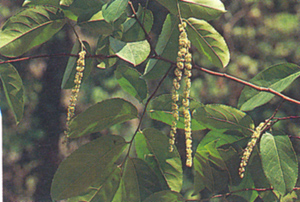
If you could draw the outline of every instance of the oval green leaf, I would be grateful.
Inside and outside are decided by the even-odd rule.
[[[112,201],[112,200],[115,196],[120,184],[121,176],[121,170],[118,166],[112,169],[114,169],[108,177],[101,183],[97,182],[102,185],[97,187],[95,186],[87,191],[86,193],[83,193],[78,196],[68,198],[68,202],[81,201],[97,202],[102,201]]]
[[[213,193],[217,193],[225,188],[227,184],[228,180],[228,175],[225,166],[221,169],[217,167],[212,164],[214,157],[217,163],[218,162],[222,164],[224,163],[219,154],[212,158],[211,158],[210,154],[217,154],[218,151],[214,152],[212,148],[216,146],[214,141],[206,146],[206,148],[198,147],[194,157],[193,160],[195,174],[194,175],[194,194],[198,193],[205,188],[206,188]]]
[[[75,117],[71,122],[69,126],[69,130],[68,137],[73,138],[77,138],[91,133],[100,131],[113,125],[127,121],[132,119],[137,118],[138,114],[136,107],[129,102],[124,100],[120,98],[114,98],[112,99],[105,100],[94,105],[89,108],[85,111]]]
[[[108,3],[104,4],[102,8],[103,16],[105,20],[105,21],[110,23],[115,21],[124,13],[128,3],[128,0],[113,0]]]
[[[138,202],[142,201],[146,198],[154,193],[162,190],[160,184],[156,175],[153,170],[149,167],[147,163],[141,159],[135,158],[129,158],[126,162],[126,163],[123,174],[123,179],[125,183],[125,191],[126,199],[123,201]]]
[[[112,49],[118,57],[122,59],[127,62],[131,63],[132,65],[136,66],[140,64],[147,59],[147,58],[150,53],[150,45],[147,40],[140,41],[134,42],[129,42],[127,43],[119,40],[112,37],[109,37],[110,45]]]
[[[180,194],[179,193],[167,190],[163,191],[157,192],[151,195],[142,202],[146,202],[177,202],[183,202],[185,201],[184,197]]]
[[[9,63],[5,63],[7,64],[0,64],[0,78],[2,82],[5,95],[5,96],[10,107],[13,112],[15,119],[16,123],[18,124],[21,119],[22,119],[24,110],[24,87],[22,81],[22,80],[14,66]],[[1,59],[0,62],[4,62]]]
[[[156,172],[161,184],[165,186],[165,182],[167,182],[169,188],[173,191],[180,192],[182,187],[183,179],[183,174],[181,160],[178,152],[176,147],[173,152],[169,152],[169,138],[158,130],[151,128],[146,129],[142,131],[144,132],[138,134],[135,141],[137,156],[147,162],[153,169]]]
[[[255,76],[255,77],[249,81],[259,86],[270,88],[278,92],[281,92],[287,88],[294,80],[300,76],[300,68],[298,65],[290,63],[283,63],[285,64],[280,64],[272,66],[264,70]],[[238,102],[238,106],[241,110],[245,111],[249,111],[255,108],[265,104],[271,100],[274,96],[274,94],[258,91],[254,89],[249,87],[245,87],[242,92]]]
[[[209,143],[217,140],[216,147],[222,147],[220,146],[231,144],[236,142],[240,140],[245,137],[243,134],[236,132],[238,131],[228,130],[210,130],[201,141],[198,146],[199,148],[202,144],[203,147],[207,144]]]
[[[157,54],[163,57],[172,61],[176,61],[177,54],[178,48],[178,42],[179,34],[178,25],[179,21],[177,17],[177,16],[169,14],[168,14],[164,22],[162,30],[155,48]],[[150,59],[147,63],[143,77],[147,79],[156,79],[167,72],[170,66],[170,64],[164,61],[155,59]]]
[[[200,123],[210,129],[224,129],[241,130],[247,134],[247,133],[251,133],[251,129],[255,128],[254,127],[254,124],[252,118],[244,112],[241,111],[237,109],[226,105],[216,104],[207,104],[207,105],[200,107],[195,110],[193,114],[193,118],[197,120]]]
[[[124,181],[121,177],[120,182],[118,189],[115,194],[112,200],[110,201],[115,202],[117,202],[124,201],[126,197],[125,194],[126,194],[125,192],[125,188]]]
[[[152,119],[154,119],[160,121],[169,125],[172,125],[173,116],[172,113],[172,99],[171,95],[167,94],[165,94],[159,96],[151,101],[148,109],[148,113]],[[185,129],[182,102],[182,97],[180,97],[180,99],[177,104],[179,105],[179,116],[180,116],[177,124],[177,128],[181,129]],[[207,128],[204,125],[193,118],[192,118],[191,122],[191,126],[193,131],[198,130],[203,130]],[[190,110],[193,111],[193,110],[202,106],[202,104],[194,100],[190,100]]]
[[[247,172],[250,173],[256,187],[264,188],[268,188],[272,186],[270,184],[264,173],[261,160],[261,157],[258,151],[258,147],[255,147],[253,153],[252,151],[251,157],[248,164],[246,168],[245,177],[247,176]],[[259,192],[258,193],[260,197],[263,201],[277,201],[278,199],[272,189],[267,191]]]
[[[220,68],[222,68],[226,67],[229,62],[230,56],[229,50],[225,41],[223,37],[208,23],[206,21],[193,18],[189,18],[187,21],[187,29],[188,37],[193,45],[196,47],[199,52],[204,54],[213,64]]]
[[[83,0],[60,0],[60,5],[63,9],[67,10],[77,17],[80,16],[90,16],[101,10],[101,9],[103,5],[104,4],[102,0],[87,0],[89,1]]]
[[[210,20],[214,19],[218,17],[222,14],[226,12],[225,8],[223,4],[220,0],[208,0],[210,1],[204,0],[183,0],[179,1],[175,0],[158,0],[158,2],[168,9],[172,14],[177,15],[179,14],[178,10],[177,3],[179,3],[180,12],[182,17],[185,18],[193,17],[206,20]]]
[[[0,53],[5,56],[10,57],[15,57],[19,56],[23,54],[34,47],[39,45],[47,41],[56,33],[62,28],[65,23],[64,15],[58,8],[51,6],[33,6],[25,9],[17,14],[13,16],[4,24],[0,33]]]
[[[115,163],[125,149],[127,144],[123,138],[119,136],[104,136],[82,146],[74,152],[61,163],[54,176],[51,187],[51,196],[53,200],[59,200],[77,196],[87,193],[94,192],[99,193],[105,190],[109,184],[114,183],[108,181],[110,177],[112,181],[114,179],[119,179],[114,172],[117,168]],[[113,192],[109,192],[108,195],[114,195]]]
[[[136,70],[127,66],[123,66],[121,65],[119,66],[118,66],[114,73],[117,80],[120,86],[127,92],[131,95],[138,99],[141,103],[147,96],[147,85],[145,80],[139,77],[141,76],[139,72]]]
[[[29,6],[44,5],[50,5],[57,6],[58,8],[60,0],[25,0],[22,5],[23,7],[25,6]]]
[[[298,176],[298,164],[297,157],[294,150],[291,142],[288,136],[278,132],[274,130],[274,136],[268,132],[263,134],[260,143],[260,148],[262,164],[264,172],[272,187],[274,187],[274,190],[279,192],[282,196],[292,191],[296,183]]]
[[[88,13],[85,15],[81,15],[78,19],[77,23],[80,27],[89,32],[96,35],[109,35],[113,33],[114,27],[110,24],[105,21],[101,10],[93,15],[91,17],[89,13]],[[92,33],[91,31],[92,29]]]

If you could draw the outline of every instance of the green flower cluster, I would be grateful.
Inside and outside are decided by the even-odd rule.
[[[85,67],[85,57],[86,53],[83,49],[83,51],[79,52],[79,57],[77,61],[76,72],[74,82],[75,85],[74,86],[72,89],[72,93],[70,99],[70,103],[67,110],[67,131],[71,119],[72,119],[75,113],[75,108],[80,87],[83,76],[83,72]]]
[[[258,125],[260,126],[257,126],[251,137],[251,139],[248,143],[247,146],[244,151],[240,165],[239,170],[239,174],[240,178],[242,178],[244,177],[245,167],[246,167],[249,160],[251,154],[257,142],[257,141],[260,137],[267,123],[263,122]]]
[[[191,116],[189,106],[189,100],[191,84],[191,79],[190,81],[192,66],[191,62],[193,57],[189,51],[191,44],[187,36],[186,29],[186,24],[187,23],[183,22],[178,25],[180,33],[179,38],[179,48],[177,60],[177,67],[174,72],[176,77],[173,81],[172,98],[173,101],[172,106],[172,110],[173,118],[170,134],[170,151],[173,151],[175,141],[175,137],[177,126],[177,122],[179,119],[179,114],[178,107],[177,103],[179,99],[178,91],[180,87],[180,82],[182,78],[183,74],[182,72],[184,71],[184,77],[185,87],[183,93],[183,98],[182,100],[185,129],[186,148],[187,158],[186,165],[190,167],[192,166],[192,147],[191,124]]]

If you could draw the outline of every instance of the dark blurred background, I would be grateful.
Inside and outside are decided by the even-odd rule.
[[[70,90],[61,90],[60,86],[68,57],[54,57],[13,63],[19,72],[25,85],[26,97],[25,113],[23,119],[17,127],[15,124],[13,114],[9,109],[1,85],[0,104],[3,115],[3,166],[4,201],[51,201],[50,194],[51,181],[60,162],[69,153],[61,145],[61,136],[65,128],[66,110],[70,94]],[[224,37],[229,47],[231,54],[231,61],[227,68],[221,70],[216,68],[200,55],[194,54],[195,61],[207,68],[228,73],[248,81],[259,72],[269,66],[284,62],[289,62],[299,64],[300,58],[300,31],[299,27],[300,9],[300,1],[294,0],[239,0],[231,1],[223,1],[228,12],[216,20],[210,22]],[[236,107],[239,95],[243,86],[227,79],[216,77],[194,70],[191,96],[205,103],[222,103]],[[83,85],[79,97],[77,113],[85,109],[90,105],[112,96],[123,97],[127,96],[118,85],[113,75],[114,67],[106,70],[94,68],[93,72],[88,80]],[[70,53],[75,37],[70,28],[66,26],[48,42],[30,51],[27,55],[51,54],[60,53]],[[0,26],[12,15],[19,11],[23,2],[19,0],[0,0]],[[280,102],[280,98],[274,98],[271,102],[250,112],[256,124],[270,117]],[[158,37],[166,12],[156,1],[150,1],[149,8],[156,15],[152,38]],[[300,136],[300,125],[299,120],[284,121],[277,123],[274,127],[283,130],[289,135]],[[135,128],[136,122],[111,127],[106,133],[121,134],[125,136],[130,136]],[[285,102],[278,113],[278,117],[294,115],[300,115],[300,106],[291,103]],[[298,79],[283,93],[300,101],[300,79]],[[172,84],[169,77],[158,93],[169,93]],[[162,124],[146,119],[144,126],[154,125],[165,130],[169,129]],[[80,35],[92,45],[96,43],[96,39],[89,36]],[[297,154],[300,150],[299,143],[292,138]],[[145,4],[146,0],[134,1],[135,5],[139,3]],[[149,86],[155,87],[156,81],[150,81]],[[142,72],[142,67],[137,68]],[[131,97],[127,98],[135,102]]]

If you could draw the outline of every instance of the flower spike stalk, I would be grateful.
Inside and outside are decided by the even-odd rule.
[[[70,99],[70,103],[67,110],[67,124],[66,122],[67,129],[65,132],[66,137],[69,129],[69,125],[72,118],[74,117],[75,113],[75,109],[78,95],[79,91],[83,76],[83,72],[85,68],[85,59],[86,51],[83,50],[78,53],[79,57],[77,61],[76,72],[74,82],[75,85],[74,86],[72,89],[72,93]]]
[[[172,109],[173,119],[170,134],[170,151],[172,152],[174,149],[175,140],[175,136],[177,128],[177,122],[179,119],[179,115],[178,106],[177,102],[179,101],[179,96],[178,91],[180,87],[180,82],[183,75],[184,77],[185,86],[182,97],[183,112],[184,118],[185,129],[186,149],[186,153],[187,157],[186,164],[188,167],[192,167],[192,147],[191,124],[191,115],[189,107],[189,100],[191,84],[191,80],[192,72],[191,74],[192,66],[191,62],[193,57],[189,51],[191,44],[187,36],[186,27],[186,22],[181,22],[178,26],[180,32],[179,39],[179,49],[177,59],[177,66],[173,73],[177,76],[173,79],[172,98]],[[183,74],[184,71],[184,75]]]

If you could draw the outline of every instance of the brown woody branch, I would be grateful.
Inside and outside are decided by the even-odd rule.
[[[46,54],[42,55],[30,56],[19,58],[10,59],[5,61],[0,61],[0,64],[12,63],[17,62],[29,60],[34,59],[40,58],[55,57],[78,57],[78,55],[72,54],[61,53],[57,54]]]
[[[128,3],[133,13],[133,16],[132,16],[138,23],[142,29],[145,35],[146,40],[147,40],[150,45],[151,52],[155,55],[153,56],[157,56],[158,55],[152,43],[150,35],[148,34],[144,26],[143,25],[143,24],[138,18],[135,10],[131,1],[128,2]]]
[[[268,92],[273,94],[287,101],[300,105],[300,101],[289,97],[279,92],[272,89],[273,88],[262,87],[249,82],[243,80],[233,76],[229,75],[225,73],[222,73],[206,69],[207,68],[200,67],[196,65],[195,64],[195,69],[197,69],[207,73],[215,76],[224,77],[239,83],[242,84],[243,84],[257,90],[258,91]]]
[[[264,87],[259,86],[243,80],[241,79],[228,74],[214,71],[201,67],[197,65],[193,65],[194,68],[209,74],[212,75],[220,77],[224,77],[228,79],[232,80],[236,82],[250,87],[257,90],[258,91],[268,92],[273,94],[287,101],[300,105],[300,101],[289,97],[281,93],[270,88]],[[0,64],[10,63],[23,61],[33,59],[49,57],[78,57],[78,55],[72,54],[61,53],[59,54],[47,54],[43,55],[31,56],[20,58],[12,59],[4,61],[0,61]],[[107,55],[109,56],[98,54],[100,55],[89,55],[85,57],[88,58],[95,58],[104,59],[118,57],[115,55]],[[176,65],[176,63],[168,59],[162,57],[158,55],[153,55],[155,56],[148,56],[151,58],[165,61],[166,62],[173,64],[171,65]]]
[[[271,191],[275,189],[273,188],[247,188],[239,190],[228,192],[230,193],[215,195],[212,197],[211,198],[227,197],[235,193],[247,191],[256,191],[260,192],[267,191]],[[300,190],[300,187],[295,187],[294,186],[293,191]]]

